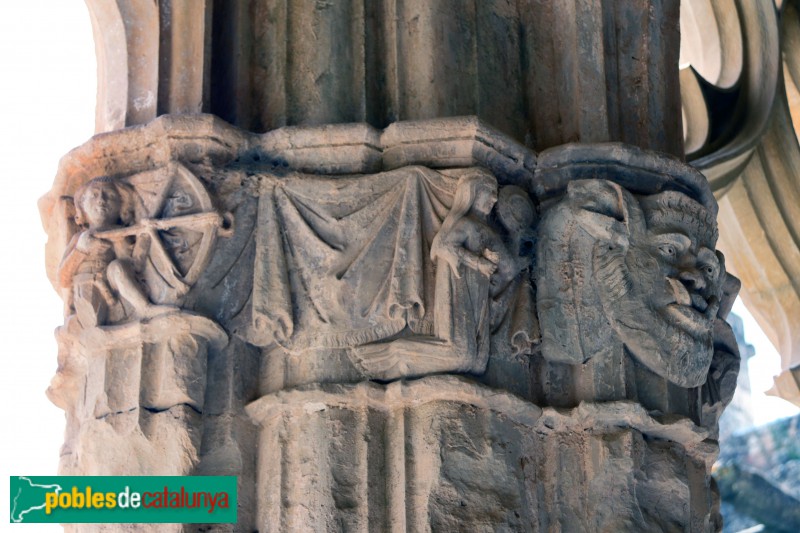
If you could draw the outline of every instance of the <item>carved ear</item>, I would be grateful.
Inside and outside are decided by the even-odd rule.
[[[630,233],[629,223],[630,215],[629,209],[632,197],[617,184],[607,180],[591,179],[589,180],[579,180],[569,183],[567,191],[567,200],[572,208],[576,211],[576,218],[584,230],[595,239],[626,247]]]
[[[724,255],[718,251],[716,252],[720,265],[720,284],[721,288],[720,307],[717,316],[722,319],[725,320],[730,312],[737,296],[741,288],[741,281],[733,275],[728,273],[725,268],[725,260]]]
[[[568,184],[567,193],[570,202],[573,207],[609,217],[623,223],[627,223],[628,215],[623,190],[619,185],[607,180],[590,179],[573,181]]]

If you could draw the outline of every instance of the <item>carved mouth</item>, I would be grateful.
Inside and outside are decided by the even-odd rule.
[[[700,337],[708,335],[712,328],[715,317],[719,307],[718,300],[714,295],[707,300],[697,293],[690,294],[684,285],[678,280],[671,278],[667,278],[673,293],[674,301],[666,306],[663,311],[674,325],[685,331],[694,337]]]

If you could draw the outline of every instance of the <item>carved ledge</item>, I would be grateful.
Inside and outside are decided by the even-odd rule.
[[[596,178],[609,179],[636,194],[655,194],[669,190],[682,192],[703,205],[715,216],[718,208],[706,178],[698,171],[676,157],[620,143],[602,143],[598,144],[570,144],[549,149],[539,154],[534,181],[534,191],[541,201],[565,192],[568,183],[575,180]]]

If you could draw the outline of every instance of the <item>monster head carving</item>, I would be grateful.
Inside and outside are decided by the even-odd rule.
[[[695,387],[705,383],[714,351],[713,329],[720,305],[723,282],[726,278],[723,255],[715,251],[717,230],[714,213],[682,192],[669,191],[638,197],[614,182],[600,179],[571,181],[562,200],[548,211],[540,226],[538,302],[543,339],[543,354],[547,360],[570,363],[581,363],[621,342],[639,363],[673,383],[683,387]]]

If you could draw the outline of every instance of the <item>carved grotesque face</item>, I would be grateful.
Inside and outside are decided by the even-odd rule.
[[[644,283],[644,287],[651,287],[650,298],[651,304],[663,318],[695,339],[701,340],[708,336],[719,307],[721,269],[721,257],[714,251],[716,228],[712,220],[705,218],[703,208],[687,199],[682,202],[673,200],[682,198],[676,193],[665,193],[643,201],[647,229],[643,243],[632,248],[630,253],[641,257],[641,263],[647,266],[637,275]],[[648,261],[643,255],[651,257],[656,261]]]
[[[712,215],[702,206],[681,193],[667,192],[642,198],[637,204],[631,200],[628,210],[629,243],[624,257],[610,253],[608,259],[598,261],[598,265],[604,265],[598,273],[600,284],[600,298],[612,324],[633,356],[651,370],[677,384],[684,386],[697,386],[704,381],[713,353],[712,329],[719,307],[723,267],[722,256],[714,251],[717,234],[716,224]],[[625,289],[623,294],[619,285],[604,283],[615,276]]]
[[[682,193],[668,192],[637,198],[615,183],[603,180],[583,180],[570,183],[566,198],[548,211],[540,227],[538,307],[542,324],[543,354],[548,360],[578,364],[601,354],[614,343],[621,341],[635,360],[662,377],[682,387],[697,387],[705,382],[713,354],[713,325],[718,311],[724,268],[722,256],[714,251],[717,235],[716,223],[711,212]]]
[[[108,182],[95,180],[90,182],[79,198],[79,206],[86,222],[91,229],[101,229],[110,227],[116,224],[120,217],[121,205],[121,199],[119,193],[114,185]]]

